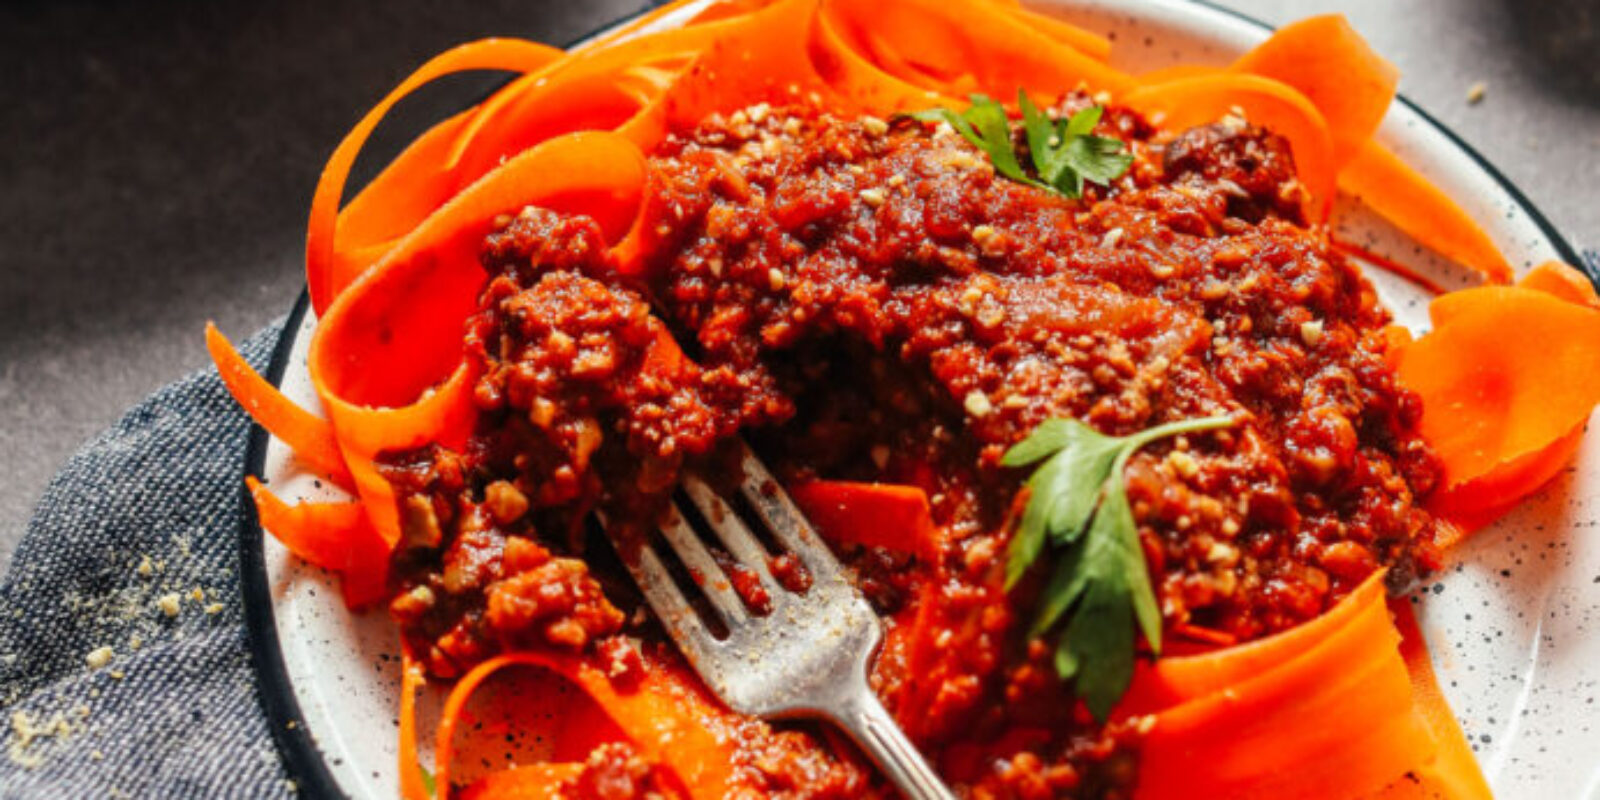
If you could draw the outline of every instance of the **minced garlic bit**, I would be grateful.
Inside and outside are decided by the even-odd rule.
[[[1187,452],[1174,450],[1168,454],[1167,459],[1172,465],[1178,474],[1186,478],[1192,478],[1200,472],[1200,466],[1197,460]]]
[[[889,126],[884,120],[874,116],[866,116],[861,119],[861,124],[865,132],[870,136],[877,137],[887,133]]]
[[[104,667],[110,663],[114,656],[114,652],[112,648],[108,646],[102,646],[88,653],[85,660],[90,669],[99,669]]]
[[[953,169],[964,170],[977,169],[986,165],[986,162],[964,151],[958,150],[952,150],[941,155],[939,160],[946,166]],[[940,124],[948,128],[948,122]]]
[[[151,559],[147,556],[143,556],[136,569],[137,573],[142,577],[151,577],[154,571],[154,567]]]
[[[224,610],[225,608],[224,604],[219,602],[215,602],[208,605],[204,608],[204,612],[209,615],[214,615]]]
[[[1207,561],[1214,564],[1230,565],[1237,562],[1240,552],[1232,545],[1222,542],[1213,542],[1207,553]]]
[[[1324,333],[1324,327],[1322,321],[1308,321],[1301,324],[1300,329],[1300,335],[1302,340],[1307,346],[1314,347],[1321,341]]]
[[[768,272],[769,285],[772,291],[780,291],[786,286],[786,279],[784,273],[776,267],[771,267]]]
[[[882,205],[886,199],[886,192],[881,188],[873,187],[861,190],[859,195],[863,202],[872,207],[877,207]]]
[[[1468,89],[1466,95],[1466,100],[1468,104],[1475,105],[1479,103],[1485,98],[1487,91],[1487,84],[1481,80],[1472,84]]]
[[[963,405],[968,414],[975,418],[981,418],[986,416],[993,410],[991,402],[985,394],[977,390],[972,390],[965,396]]]
[[[168,593],[158,598],[156,602],[159,609],[168,617],[177,617],[181,610],[181,600],[178,594],[174,593]]]
[[[510,481],[500,480],[490,483],[485,489],[485,504],[493,518],[502,525],[509,525],[524,516],[530,506],[530,502],[524,493],[518,489]]]

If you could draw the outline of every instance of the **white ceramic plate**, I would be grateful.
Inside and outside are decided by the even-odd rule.
[[[1458,560],[1417,595],[1439,678],[1499,798],[1600,798],[1600,615],[1600,538],[1592,534],[1600,515],[1600,442],[1591,436],[1574,467],[1495,527],[1479,533],[1454,555]],[[382,610],[354,617],[343,608],[333,576],[294,559],[250,519],[242,530],[247,612],[263,695],[280,744],[299,785],[314,797],[397,798],[398,650],[394,629]],[[1393,106],[1379,138],[1459,201],[1479,220],[1520,270],[1550,258],[1582,263],[1523,196],[1478,155],[1415,107],[1403,102]],[[1113,63],[1136,73],[1177,63],[1224,63],[1267,35],[1264,26],[1215,7],[1175,0],[1035,0],[1034,5],[1114,38]],[[1471,280],[1423,251],[1382,221],[1341,201],[1340,236],[1406,264],[1452,289]],[[257,430],[247,466],[290,500],[330,499],[335,493],[299,470],[285,445]],[[313,322],[302,297],[273,361],[271,376],[293,400],[318,408],[305,368]],[[1425,326],[1426,294],[1402,278],[1368,270],[1387,305],[1409,327]]]

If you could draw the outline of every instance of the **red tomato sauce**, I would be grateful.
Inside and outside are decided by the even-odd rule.
[[[1038,575],[1008,594],[1002,586],[1010,513],[1025,472],[1000,466],[1001,454],[1047,418],[1069,417],[1116,435],[1193,417],[1232,414],[1233,428],[1158,442],[1137,452],[1126,469],[1128,494],[1169,639],[1208,645],[1256,639],[1315,617],[1381,566],[1400,581],[1437,567],[1436,525],[1419,504],[1440,473],[1416,429],[1421,406],[1386,366],[1381,328],[1389,321],[1370,284],[1300,217],[1301,190],[1286,140],[1240,120],[1165,134],[1128,110],[1108,109],[1095,133],[1125,140],[1136,159],[1126,175],[1075,200],[999,178],[983,155],[949,129],[910,120],[842,119],[806,106],[751,108],[672,136],[654,155],[646,213],[653,245],[643,273],[621,275],[595,222],[532,208],[501,218],[482,250],[487,282],[464,342],[478,371],[479,430],[463,453],[434,448],[391,456],[388,475],[400,491],[405,538],[395,560],[393,615],[432,673],[447,678],[504,649],[642,646],[652,659],[676,657],[605,538],[587,520],[604,510],[625,557],[653,529],[685,467],[728,478],[732,438],[743,434],[783,482],[814,478],[893,482],[923,489],[941,536],[936,555],[841,543],[835,548],[890,630],[873,685],[947,777],[980,798],[1117,796],[1136,775],[1138,731],[1097,724],[1054,676],[1049,643],[1026,636]],[[737,733],[756,783],[771,797],[851,797],[883,790],[858,759],[815,727],[751,723]],[[587,780],[648,787],[648,770],[624,749],[597,755]],[[761,587],[735,570],[733,583],[759,608]],[[773,566],[801,589],[807,578],[780,554]],[[1056,111],[1067,114],[1090,103],[1072,95]]]

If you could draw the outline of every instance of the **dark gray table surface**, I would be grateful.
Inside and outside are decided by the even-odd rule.
[[[202,324],[212,318],[229,334],[243,337],[289,309],[300,291],[304,214],[323,158],[361,113],[414,66],[451,44],[486,35],[517,35],[559,44],[645,5],[645,0],[491,0],[487,2],[303,0],[219,3],[196,0],[0,3],[0,567],[5,564],[47,479],[74,448],[150,390],[205,363]],[[1600,75],[1599,0],[1406,0],[1225,0],[1225,4],[1276,24],[1326,9],[1343,11],[1405,74],[1401,88],[1489,157],[1581,248],[1600,241]],[[456,106],[489,85],[484,77],[452,81],[404,106],[396,131]],[[1466,103],[1468,88],[1481,80],[1488,90],[1481,104]],[[400,141],[393,135],[378,139],[375,164]]]

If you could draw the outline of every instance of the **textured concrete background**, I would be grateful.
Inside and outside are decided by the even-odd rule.
[[[309,0],[219,3],[190,0],[23,2],[0,3],[0,566],[5,563],[45,482],[75,447],[155,387],[206,363],[200,332],[208,317],[239,338],[288,310],[301,288],[300,255],[307,204],[323,158],[360,113],[417,64],[450,44],[493,33],[561,43],[645,5],[645,0],[488,0],[484,2]],[[1580,249],[1600,241],[1600,44],[1595,32],[1600,0],[1406,0],[1224,0],[1224,4],[1275,24],[1325,10],[1342,10],[1405,74],[1401,89],[1478,148],[1526,192]],[[399,134],[481,92],[489,83],[480,78],[456,80],[403,105],[400,119],[376,145],[374,164],[395,149]],[[1489,91],[1481,104],[1467,105],[1467,88],[1482,80]]]

